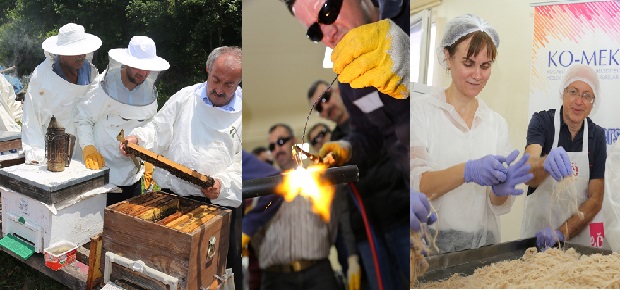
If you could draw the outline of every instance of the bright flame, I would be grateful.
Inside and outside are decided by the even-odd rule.
[[[290,202],[298,195],[309,198],[312,204],[312,210],[322,218],[327,223],[330,218],[330,209],[335,189],[333,185],[321,179],[320,175],[326,170],[325,166],[316,165],[311,166],[306,169],[300,166],[283,174],[283,181],[276,189],[276,193],[283,195],[286,201]]]

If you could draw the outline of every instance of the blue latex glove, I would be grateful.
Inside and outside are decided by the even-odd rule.
[[[523,194],[524,190],[515,188],[518,184],[527,182],[533,178],[533,174],[529,173],[530,165],[526,162],[529,158],[529,154],[525,153],[521,159],[514,164],[512,163],[518,155],[518,150],[514,150],[506,159],[506,162],[508,166],[507,171],[506,177],[506,181],[501,183],[497,185],[492,186],[493,192],[498,196],[514,195],[518,195]]]
[[[572,168],[571,163],[569,157],[566,152],[562,147],[558,147],[551,150],[547,156],[544,162],[544,168],[556,181],[560,181],[565,177],[572,175]]]
[[[542,250],[546,249],[547,247],[551,247],[557,243],[563,241],[565,241],[565,237],[561,231],[552,229],[551,227],[548,227],[536,233],[537,243],[538,248]]]
[[[474,182],[482,186],[490,186],[498,184],[505,181],[507,171],[502,162],[506,161],[505,157],[498,155],[487,155],[479,159],[466,161],[464,177],[466,182]]]
[[[429,225],[434,223],[436,220],[436,214],[432,213],[429,217],[429,213],[431,212],[430,204],[428,200],[424,194],[410,189],[410,226],[413,231],[419,232],[421,229],[421,224],[425,223]]]

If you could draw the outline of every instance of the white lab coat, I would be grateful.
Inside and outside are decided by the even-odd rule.
[[[117,186],[129,186],[140,180],[144,168],[137,168],[131,159],[120,152],[117,137],[122,128],[126,133],[146,123],[157,113],[157,99],[145,106],[136,106],[120,103],[106,94],[101,85],[101,81],[106,75],[105,70],[85,96],[83,101],[77,105],[78,115],[74,118],[81,149],[88,145],[94,145],[103,157],[106,165],[110,170],[109,174],[110,182]]]
[[[15,132],[21,132],[21,127],[17,122],[21,122],[22,116],[23,111],[21,102],[16,101],[16,96],[13,87],[4,76],[0,76],[0,130],[4,131]]]
[[[50,120],[53,114],[59,123],[65,127],[65,132],[75,135],[76,133],[74,122],[74,118],[77,114],[77,110],[76,106],[84,96],[92,84],[83,86],[70,83],[58,76],[52,69],[53,62],[50,58],[46,58],[32,73],[30,81],[25,97],[22,122],[22,141],[25,157],[25,161],[28,165],[34,161],[41,163],[46,162],[45,151],[45,136]],[[82,161],[82,154],[80,146],[75,146],[74,151],[73,158]],[[94,79],[98,74],[96,67],[91,64],[91,78]]]
[[[457,164],[482,157],[489,154],[499,154],[505,156],[511,152],[507,123],[503,117],[489,109],[482,100],[478,99],[479,104],[471,129],[468,129],[465,122],[451,105],[446,102],[444,91],[412,98],[410,126],[411,134],[411,153],[410,157],[411,185],[414,190],[420,191],[420,181],[422,174],[428,171],[442,170]],[[491,188],[478,185],[472,182],[464,184],[431,202],[439,215],[436,226],[439,231],[437,246],[444,252],[449,252],[477,248],[488,244],[500,242],[500,233],[499,216],[508,213],[514,201],[513,195],[503,205],[493,205],[490,200]],[[450,235],[445,238],[442,233]],[[432,197],[432,192],[426,194]]]
[[[611,250],[617,253],[620,252],[620,143],[617,139],[608,153],[605,165],[604,186],[604,200],[602,206],[601,213],[603,214],[604,230],[604,239],[610,246]]]
[[[235,107],[235,111],[225,111],[205,104],[200,94],[205,83],[184,88],[171,97],[162,108],[149,123],[142,127],[137,128],[126,135],[133,135],[138,137],[140,145],[192,169],[221,181],[221,188],[219,198],[210,200],[212,203],[231,207],[238,207],[241,203],[241,154],[242,119],[241,101],[242,89],[237,87]],[[191,195],[203,196],[199,187],[178,178],[161,169],[155,167],[153,178],[163,188],[169,188],[177,194],[185,196]]]

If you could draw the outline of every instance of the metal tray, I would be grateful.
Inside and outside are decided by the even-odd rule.
[[[432,282],[444,280],[457,273],[464,275],[472,275],[476,269],[500,261],[520,259],[528,248],[532,247],[536,247],[536,238],[528,238],[530,239],[517,240],[494,245],[486,246],[476,249],[444,254],[430,257],[426,260],[429,262],[429,268],[425,274],[417,279],[421,282]],[[613,253],[609,250],[607,250],[565,242],[563,248],[573,248],[579,253],[588,255],[596,253],[607,254]]]

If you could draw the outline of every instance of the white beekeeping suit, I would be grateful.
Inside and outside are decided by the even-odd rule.
[[[45,151],[45,136],[50,120],[53,114],[59,123],[65,128],[65,132],[75,135],[74,117],[77,113],[76,105],[89,89],[91,85],[82,85],[74,84],[64,79],[53,70],[53,66],[58,56],[78,56],[92,53],[101,46],[101,41],[98,37],[84,32],[84,28],[80,25],[70,23],[60,28],[59,35],[50,37],[43,42],[42,47],[46,55],[46,59],[36,67],[33,73],[25,96],[22,123],[22,141],[26,164],[42,163],[46,162]],[[95,66],[85,61],[89,69],[90,83],[97,77],[98,71]],[[74,158],[81,159],[82,154],[77,145],[74,149]]]
[[[138,137],[141,146],[163,155],[172,160],[206,175],[219,179],[222,185],[220,195],[215,199],[211,199],[211,203],[232,207],[238,207],[241,203],[241,158],[242,90],[238,86],[235,95],[235,105],[233,111],[225,111],[218,108],[206,105],[201,94],[206,84],[202,83],[182,89],[170,98],[163,107],[147,125],[135,129],[128,134]],[[191,195],[202,196],[201,191],[199,187],[178,178],[163,170],[156,168],[153,177],[162,188],[169,188],[177,194],[187,196]]]
[[[128,132],[135,128],[148,122],[157,112],[157,92],[154,84],[159,73],[169,68],[168,62],[155,55],[155,44],[152,39],[142,36],[134,36],[131,40],[127,49],[113,49],[109,51],[110,63],[107,70],[100,75],[99,80],[86,95],[85,99],[77,106],[78,114],[75,120],[80,147],[84,149],[84,153],[87,154],[85,147],[92,145],[103,158],[106,166],[110,169],[110,183],[119,186],[131,186],[142,178],[143,169],[136,166],[131,159],[123,155],[119,149],[119,142],[116,138],[120,131]],[[131,74],[139,70],[148,71],[148,77],[142,82],[130,90],[122,82],[121,75]],[[85,165],[92,169],[99,169],[89,167],[88,161]]]
[[[21,132],[21,126],[18,124],[21,123],[22,113],[22,106],[21,102],[16,101],[16,96],[13,87],[4,76],[0,76],[0,130],[4,131],[17,132]]]

